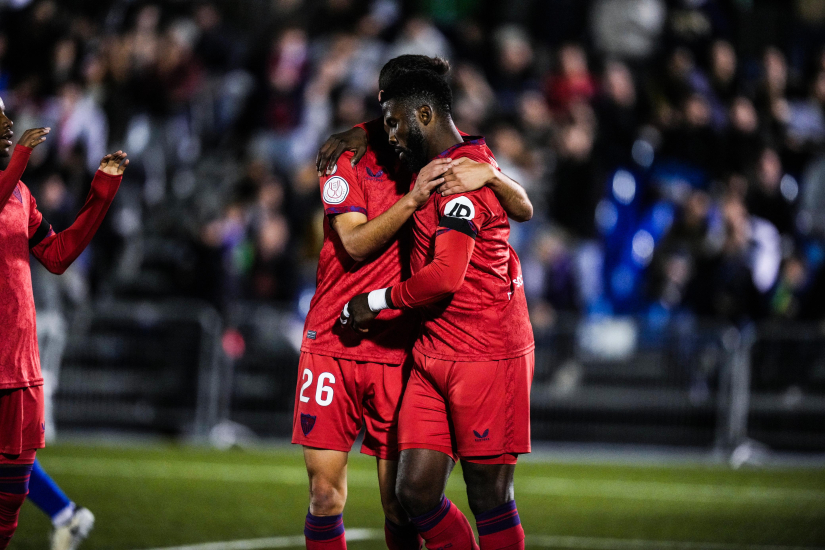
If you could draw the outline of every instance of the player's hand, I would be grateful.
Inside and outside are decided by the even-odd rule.
[[[26,147],[33,148],[42,143],[46,140],[46,135],[50,132],[50,128],[46,127],[39,128],[27,129],[22,135],[18,142],[18,144]]]
[[[351,165],[355,166],[367,151],[368,144],[366,131],[359,127],[354,127],[346,131],[331,135],[321,147],[316,158],[316,165],[318,176],[331,173],[339,158],[345,151],[353,151],[354,155],[351,160]]]
[[[495,168],[491,165],[486,163],[474,161],[464,157],[455,160],[450,168],[444,176],[444,182],[435,190],[443,196],[446,196],[474,191],[482,187],[495,176]]]
[[[413,188],[409,194],[416,208],[418,208],[425,204],[434,190],[445,181],[443,175],[449,169],[453,162],[451,158],[437,158],[428,163],[418,174]]]
[[[127,154],[119,150],[117,152],[106,155],[101,161],[99,168],[99,170],[109,175],[122,175],[129,163],[129,159],[126,159]]]
[[[376,318],[378,313],[371,310],[369,306],[368,297],[369,293],[363,293],[352,298],[345,307],[341,317],[341,323],[345,325],[349,324],[354,331],[364,334],[368,332],[370,322]]]

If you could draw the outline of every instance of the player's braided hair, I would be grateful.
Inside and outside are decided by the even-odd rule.
[[[450,65],[448,61],[439,57],[432,57],[421,55],[406,54],[394,58],[388,61],[382,68],[379,75],[379,89],[383,90],[403,74],[413,71],[431,71],[443,78],[450,72]]]
[[[391,100],[401,101],[407,104],[416,103],[410,107],[416,108],[426,103],[446,115],[450,115],[452,106],[452,92],[449,85],[443,77],[430,70],[416,70],[403,73],[393,80],[382,90],[381,99],[382,104]]]

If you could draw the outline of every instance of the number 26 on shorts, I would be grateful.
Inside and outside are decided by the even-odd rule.
[[[325,386],[325,381],[333,385],[336,381],[333,374],[324,372],[318,378],[315,396],[316,402],[321,406],[328,406],[332,401],[334,393],[332,386]],[[300,401],[305,403],[310,401],[310,397],[304,395],[304,391],[313,383],[313,372],[305,368],[302,375],[305,380],[301,388],[299,396]]]

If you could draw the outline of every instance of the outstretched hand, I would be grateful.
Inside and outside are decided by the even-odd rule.
[[[122,175],[129,163],[129,159],[126,159],[127,154],[120,150],[118,151],[104,156],[98,169],[108,175]]]
[[[316,164],[317,172],[319,177],[331,173],[339,158],[345,151],[353,151],[354,155],[351,160],[351,165],[355,166],[367,151],[368,144],[366,131],[359,127],[354,127],[346,131],[331,135],[321,147],[316,158]]]
[[[19,139],[18,144],[26,147],[33,148],[42,143],[46,140],[46,134],[50,133],[50,128],[46,127],[42,127],[40,128],[35,128],[26,130]]]

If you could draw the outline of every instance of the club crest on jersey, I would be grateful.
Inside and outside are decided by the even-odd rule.
[[[342,203],[348,195],[349,191],[349,184],[341,177],[335,176],[328,179],[325,183],[323,189],[323,200],[325,203],[333,205]]]
[[[462,196],[449,201],[444,208],[443,215],[450,217],[458,218],[470,221],[474,219],[475,215],[475,210],[472,201],[466,197]]]
[[[305,436],[308,436],[314,427],[317,417],[309,414],[302,413],[300,418],[302,431]]]

